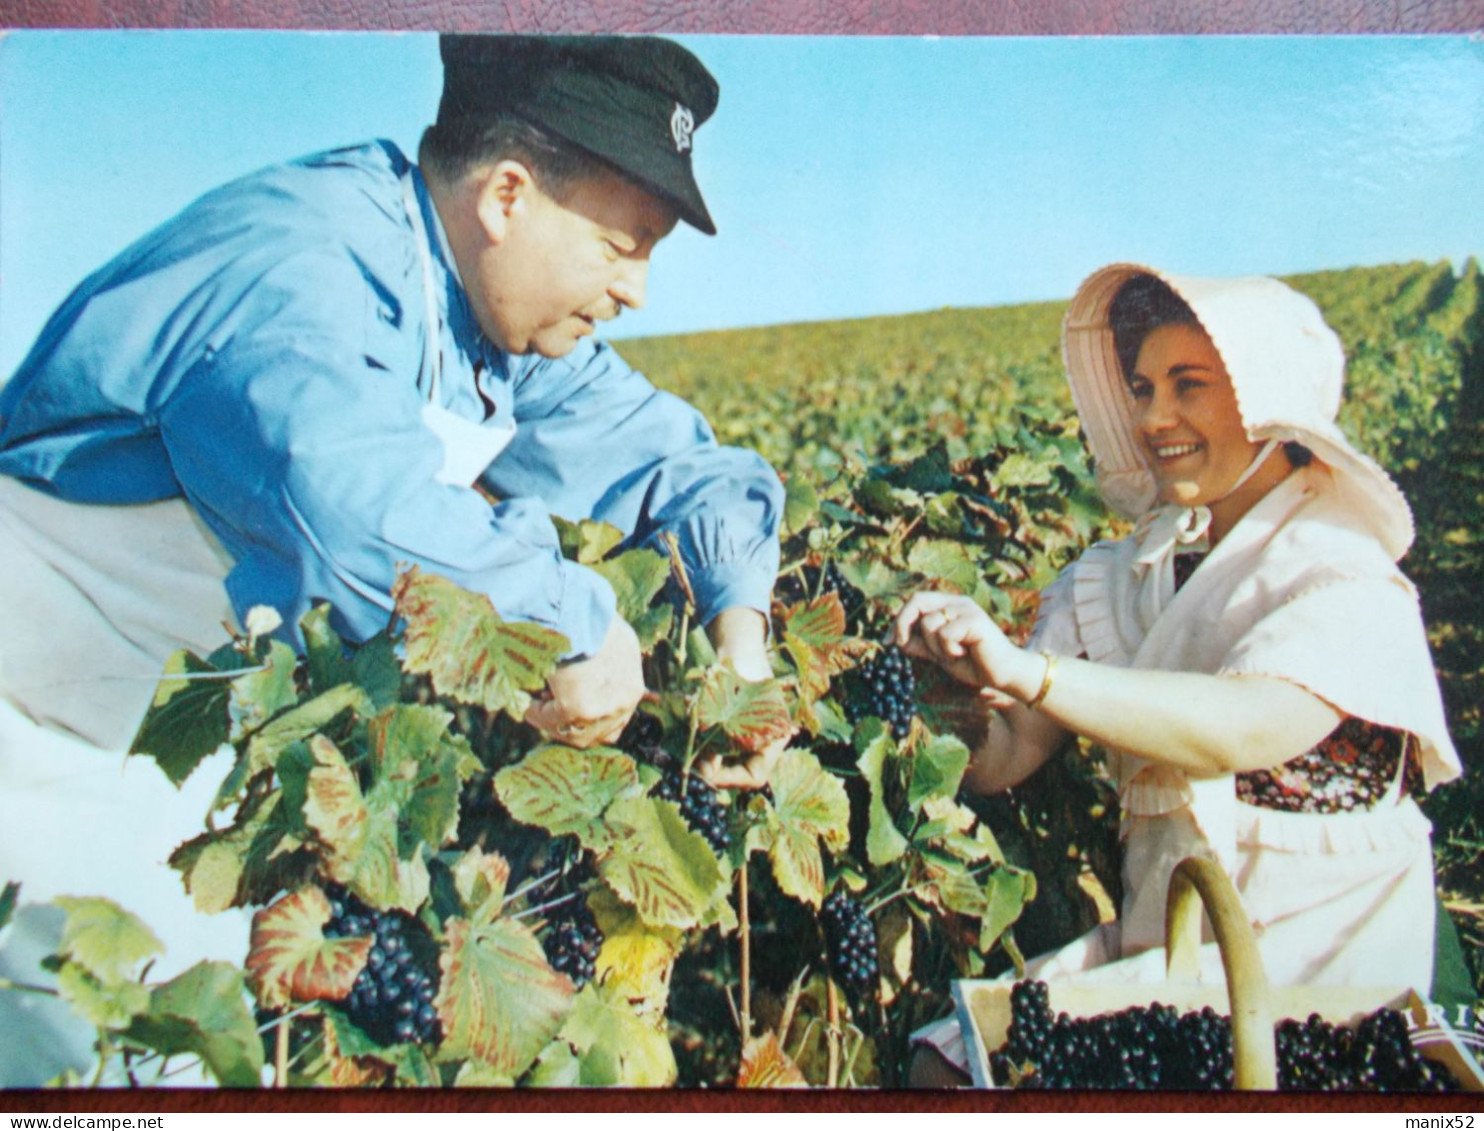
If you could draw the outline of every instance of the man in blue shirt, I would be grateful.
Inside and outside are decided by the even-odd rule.
[[[361,640],[385,626],[397,567],[411,562],[489,596],[502,617],[545,624],[566,634],[572,649],[529,719],[549,734],[578,746],[613,740],[643,694],[639,648],[602,577],[561,557],[551,516],[606,519],[640,545],[673,531],[719,655],[751,679],[767,677],[766,610],[777,567],[781,485],[757,455],[719,446],[704,419],[590,339],[597,325],[643,303],[651,252],[680,219],[709,234],[715,231],[690,169],[694,133],[718,102],[715,80],[686,49],[660,39],[446,36],[444,97],[414,166],[388,141],[327,153],[256,173],[208,194],[84,281],[59,309],[0,398],[0,532],[29,587],[0,667],[0,690],[28,714],[104,744],[126,740],[148,700],[148,682],[170,650],[221,638],[220,616],[271,605],[291,627],[314,602],[329,601],[339,630]],[[759,762],[714,768],[718,785],[762,785],[767,767]],[[163,624],[194,601],[192,624]]]

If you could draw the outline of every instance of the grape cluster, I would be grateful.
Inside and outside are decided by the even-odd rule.
[[[401,1043],[437,1044],[441,1039],[441,1028],[434,1005],[438,984],[437,964],[420,960],[416,951],[430,949],[432,940],[419,922],[403,912],[375,910],[341,887],[331,885],[325,892],[331,907],[331,919],[322,932],[328,938],[373,937],[365,966],[343,1004],[350,1021],[383,1046]]]
[[[1424,1058],[1411,1042],[1404,1018],[1395,1010],[1381,1009],[1366,1016],[1353,1029],[1335,1025],[1312,1013],[1305,1022],[1285,1020],[1277,1028],[1277,1047],[1281,1090],[1410,1091],[1437,1092],[1457,1088],[1447,1069]]]
[[[729,850],[731,842],[728,817],[729,810],[714,788],[696,774],[682,776],[679,770],[673,768],[666,771],[654,791],[654,796],[677,804],[682,818],[690,829],[703,837],[717,855],[723,855]]]
[[[847,581],[834,561],[828,561],[822,570],[816,566],[805,566],[801,574],[791,573],[778,578],[775,594],[783,604],[792,605],[808,600],[812,597],[834,593],[839,597],[846,616],[847,631],[854,632],[858,627],[865,610],[866,599],[862,591]]]
[[[594,978],[597,957],[604,942],[604,935],[580,891],[551,909],[542,943],[548,961],[555,970],[567,974],[579,990]]]
[[[821,917],[830,967],[837,981],[857,1000],[874,1000],[879,982],[876,929],[865,909],[842,889],[836,889],[825,899],[821,911]]]
[[[907,735],[915,710],[916,678],[907,655],[897,645],[887,645],[856,668],[848,685],[845,705],[848,719],[853,723],[872,716],[882,719],[889,727],[894,737],[900,740]]]
[[[1218,1090],[1233,1088],[1234,1068],[1231,1020],[1208,1007],[1182,1014],[1172,1006],[1156,1003],[1089,1018],[1070,1019],[1065,1013],[1052,1016],[1046,984],[1020,981],[1011,990],[1011,1022],[1006,1045],[991,1057],[990,1066],[996,1084],[1027,1088]],[[1411,1044],[1402,1015],[1384,1008],[1363,1019],[1354,1030],[1335,1026],[1312,1014],[1307,1022],[1283,1021],[1276,1030],[1280,1090],[1336,1089],[1386,1091],[1446,1090],[1451,1083],[1444,1069],[1425,1060]]]

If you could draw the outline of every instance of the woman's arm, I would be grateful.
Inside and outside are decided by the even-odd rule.
[[[1009,745],[992,730],[984,759],[1004,766],[1003,771],[986,768],[984,778],[992,783],[1030,764],[1047,723],[1199,777],[1270,768],[1305,752],[1329,734],[1341,720],[1341,712],[1302,688],[1279,679],[1259,676],[1223,677],[1204,674],[1126,669],[1060,657],[1051,671],[1046,657],[1014,646],[971,599],[944,594],[919,593],[909,601],[897,621],[897,642],[911,653],[938,663],[963,682],[989,690],[999,704],[1007,694],[1024,705],[1041,696],[1036,708],[1014,707],[1004,716]],[[1034,726],[1026,715],[1043,716],[1043,726]]]

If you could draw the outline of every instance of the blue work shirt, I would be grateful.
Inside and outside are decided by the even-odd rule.
[[[513,440],[480,477],[494,504],[474,488],[442,484],[443,444],[421,419],[430,380],[424,362],[425,309],[421,260],[398,180],[410,163],[389,141],[321,154],[252,174],[206,195],[84,281],[51,318],[26,360],[0,394],[0,472],[72,502],[134,504],[184,495],[236,562],[225,583],[239,618],[259,603],[278,608],[292,627],[314,602],[331,602],[340,631],[361,640],[386,627],[396,569],[410,562],[488,596],[504,618],[546,624],[569,637],[572,657],[598,651],[616,606],[611,586],[593,571],[563,559],[550,515],[612,522],[637,546],[674,531],[704,620],[731,606],[766,610],[777,569],[782,490],[775,474],[757,454],[719,446],[705,420],[683,401],[655,388],[608,347],[588,340],[560,360],[504,353],[478,330],[421,174],[413,176],[431,251],[442,355],[441,406],[472,422],[518,428]]]

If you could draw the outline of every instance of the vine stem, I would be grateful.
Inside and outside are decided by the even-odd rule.
[[[558,897],[545,903],[534,906],[507,917],[512,920],[517,920],[539,914],[549,909],[571,901],[584,894],[580,891],[573,891]]]
[[[828,1066],[827,1087],[834,1088],[838,1086],[840,1063],[840,1045],[841,1039],[839,991],[835,980],[832,976],[827,978],[827,1011],[828,1027],[827,1032]]]
[[[288,1076],[289,1025],[279,1025],[276,1032],[275,1047],[275,1065],[274,1086],[277,1090],[287,1088]]]
[[[750,978],[751,950],[748,865],[745,857],[738,874],[738,906],[741,961],[741,1029],[744,1048],[751,1035],[751,1001]]]

